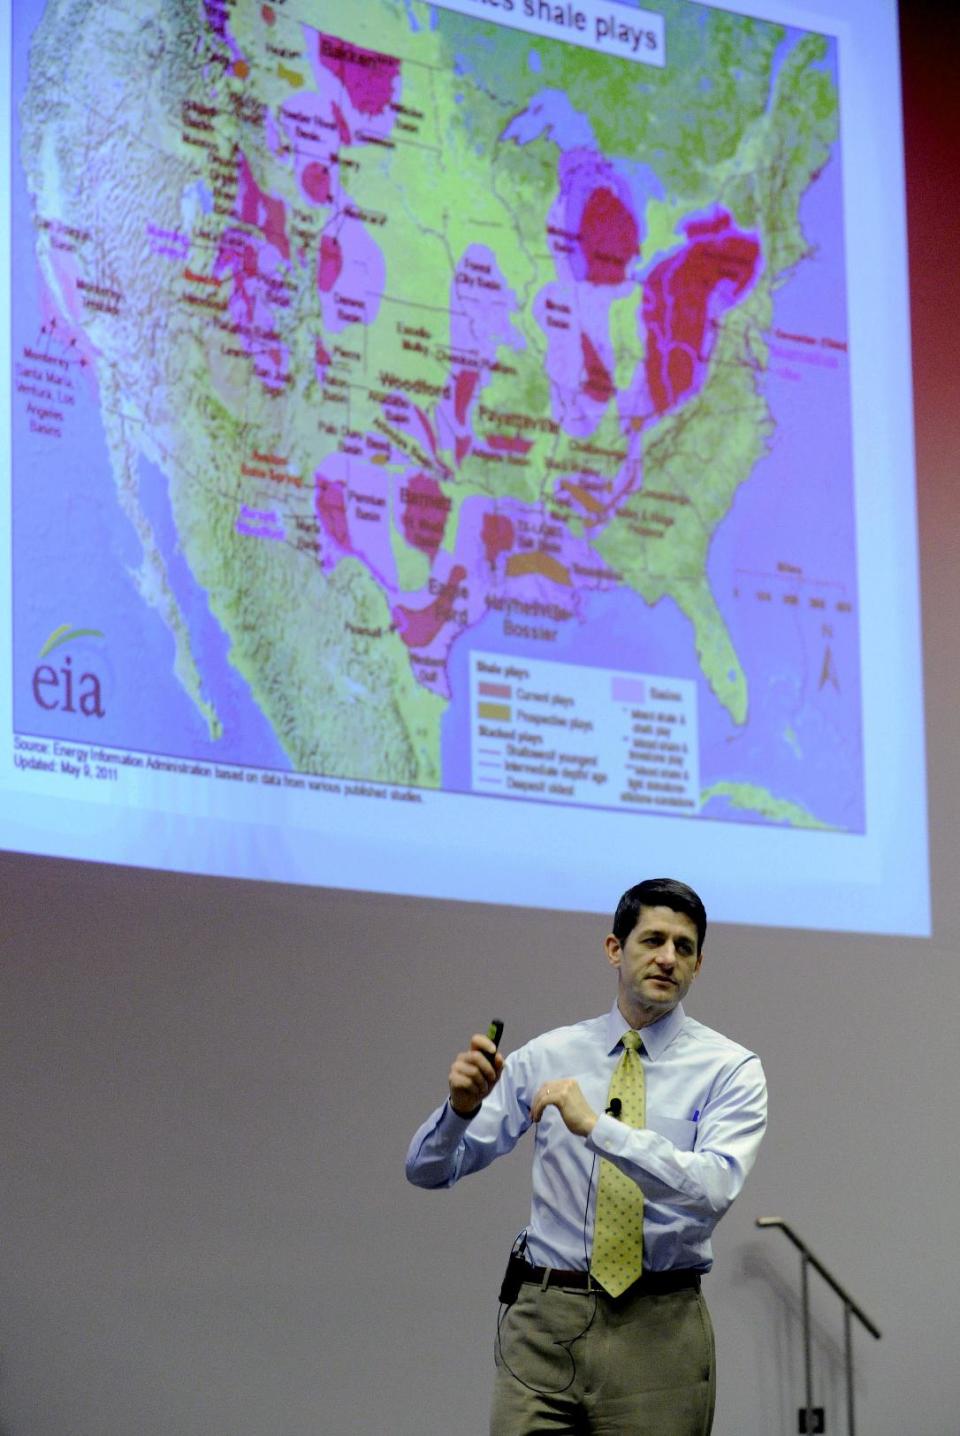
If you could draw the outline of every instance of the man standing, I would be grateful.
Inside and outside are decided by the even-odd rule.
[[[619,979],[616,1003],[608,1014],[536,1037],[505,1060],[488,1037],[477,1033],[450,1066],[448,1099],[415,1134],[407,1156],[407,1178],[425,1188],[446,1187],[509,1151],[532,1123],[536,1128],[530,1225],[514,1249],[500,1298],[507,1304],[498,1326],[491,1436],[527,1436],[548,1431],[604,1433],[608,1436],[708,1436],[714,1414],[714,1352],[710,1319],[700,1291],[700,1276],[712,1267],[711,1231],[739,1192],[757,1153],[766,1121],[766,1085],[758,1057],[686,1015],[681,1003],[701,966],[707,919],[702,901],[692,889],[674,879],[652,879],[630,888],[620,900],[604,950]]]

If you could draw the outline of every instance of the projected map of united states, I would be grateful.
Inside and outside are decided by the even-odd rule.
[[[50,0],[34,29],[18,138],[42,293],[35,317],[38,344],[83,355],[106,445],[115,511],[137,536],[129,599],[162,623],[171,656],[156,691],[190,699],[169,721],[169,752],[269,764],[264,732],[293,771],[423,788],[469,790],[468,749],[484,732],[523,755],[509,701],[497,727],[477,727],[475,655],[499,655],[535,689],[537,674],[601,670],[691,684],[700,786],[692,812],[719,818],[863,829],[863,804],[836,55],[827,39],[687,3],[664,4],[665,66],[606,56],[561,39],[547,16],[536,36],[497,24],[479,2],[473,15],[408,0],[345,4]],[[24,622],[49,632],[65,614],[19,567]],[[216,624],[245,697],[225,697],[207,635]],[[810,424],[831,430],[831,464],[810,469],[802,435]],[[117,693],[109,738],[130,748],[147,747]]]

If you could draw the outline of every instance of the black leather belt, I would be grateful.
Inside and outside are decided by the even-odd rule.
[[[679,1269],[674,1271],[646,1272],[625,1292],[623,1296],[666,1294],[687,1289],[700,1290],[701,1274],[689,1269]],[[551,1287],[592,1292],[606,1295],[603,1287],[585,1270],[566,1270],[531,1266],[524,1269],[521,1279],[524,1283],[537,1283],[544,1289]]]

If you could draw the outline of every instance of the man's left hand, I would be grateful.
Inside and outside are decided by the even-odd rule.
[[[532,1121],[538,1122],[547,1106],[556,1106],[567,1128],[576,1135],[586,1137],[591,1133],[597,1120],[597,1113],[588,1105],[576,1079],[555,1079],[542,1085],[535,1095],[531,1109]]]

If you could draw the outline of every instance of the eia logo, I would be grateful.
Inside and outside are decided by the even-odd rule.
[[[101,681],[96,673],[87,671],[78,676],[74,670],[72,656],[68,653],[61,656],[59,668],[41,661],[34,670],[32,682],[33,696],[37,705],[49,712],[80,713],[87,717],[104,717]],[[104,635],[97,629],[79,629],[65,623],[53,631],[42,647],[38,656],[42,661],[72,641],[89,638],[103,639]]]

